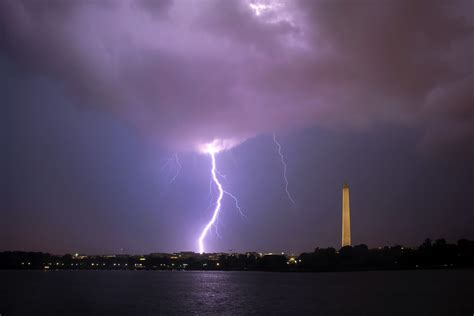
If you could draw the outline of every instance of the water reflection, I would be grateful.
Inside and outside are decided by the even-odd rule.
[[[202,315],[284,315],[289,314],[318,315],[395,315],[414,314],[441,315],[470,314],[474,309],[471,296],[474,291],[474,271],[465,270],[449,271],[400,271],[332,273],[278,273],[256,272],[189,272],[123,271],[0,271],[0,313],[7,315],[185,315],[193,314]],[[456,291],[444,291],[455,287]]]

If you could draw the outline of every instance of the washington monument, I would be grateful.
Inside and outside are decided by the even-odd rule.
[[[344,183],[343,187],[342,196],[342,247],[351,245],[350,220],[350,216],[349,193],[349,187],[347,183]]]

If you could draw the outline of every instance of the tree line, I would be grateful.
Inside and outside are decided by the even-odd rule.
[[[133,255],[99,256],[82,256],[68,254],[60,256],[39,252],[28,252],[12,251],[0,252],[0,269],[30,269],[53,270],[214,270],[241,271],[293,271],[297,272],[316,271],[344,271],[367,270],[400,269],[443,268],[474,268],[474,241],[462,239],[455,244],[449,244],[443,239],[433,240],[427,239],[416,249],[399,246],[385,247],[370,249],[365,245],[345,246],[338,250],[334,248],[316,248],[313,252],[303,253],[298,256],[290,256],[282,254],[260,254],[255,252],[238,254],[200,254],[194,253]]]

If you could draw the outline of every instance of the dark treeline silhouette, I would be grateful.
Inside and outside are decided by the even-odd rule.
[[[126,255],[105,255],[101,256],[67,255],[60,256],[37,252],[0,252],[0,269],[6,269],[77,270],[81,269],[128,270],[205,270],[300,271],[344,271],[390,269],[445,268],[474,268],[474,241],[462,239],[455,244],[449,244],[443,239],[439,239],[434,242],[427,238],[421,246],[415,249],[398,246],[370,249],[365,245],[347,246],[337,250],[333,248],[316,248],[312,253],[303,253],[298,256],[292,256],[281,254],[262,254],[253,252],[242,254],[215,253],[202,255],[190,252],[184,252],[172,254]]]
[[[298,270],[309,271],[355,270],[382,269],[402,269],[425,268],[456,267],[474,267],[474,241],[463,239],[459,240],[457,244],[449,244],[443,239],[438,239],[433,243],[430,239],[426,239],[424,243],[417,249],[405,248],[401,246],[385,247],[374,249],[370,249],[365,245],[348,246],[341,248],[338,252],[333,248],[328,248],[324,249],[316,248],[314,252],[310,253],[304,253],[300,255],[301,263]]]

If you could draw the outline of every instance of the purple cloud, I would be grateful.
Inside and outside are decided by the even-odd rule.
[[[235,144],[260,133],[317,125],[336,129],[367,128],[374,124],[387,122],[421,129],[420,148],[461,148],[473,140],[474,121],[472,45],[474,41],[472,1],[296,1],[57,1],[23,1],[5,0],[0,3],[0,49],[23,68],[25,72],[56,77],[63,81],[71,92],[101,110],[112,113],[138,129],[147,137],[181,150],[196,149],[199,144],[218,138],[231,140]]]

